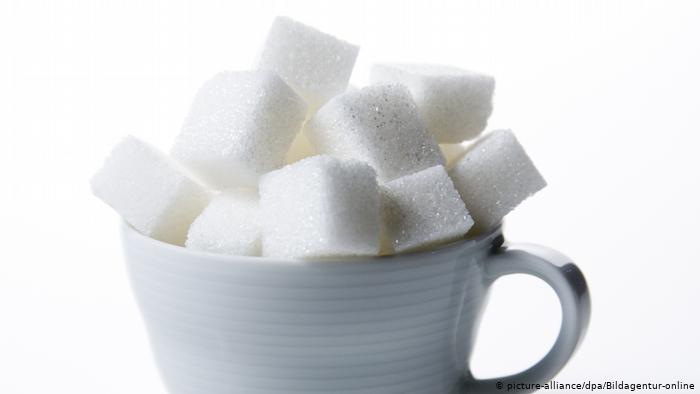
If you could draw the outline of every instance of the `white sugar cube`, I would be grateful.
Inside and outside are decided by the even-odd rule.
[[[257,256],[261,254],[259,211],[258,195],[255,191],[236,189],[229,189],[217,195],[191,225],[187,236],[186,247],[191,249],[224,254]]]
[[[282,165],[287,151],[305,119],[306,107],[301,98],[275,74],[265,71],[221,72],[204,84],[197,94],[181,131],[172,149],[172,155],[185,164],[212,188],[221,189],[242,185],[255,185],[259,176]]]
[[[482,230],[488,230],[500,222],[502,218],[524,200],[546,186],[546,182],[540,174],[516,138],[510,130],[498,130],[490,133],[474,143],[468,150],[455,164],[450,175],[466,206],[476,223],[476,227]]]
[[[492,98],[495,82],[493,77],[478,73],[447,66],[420,64],[377,64],[371,69],[371,79],[373,83],[401,83],[408,87],[426,123],[428,129],[439,143],[455,143],[474,138],[482,132],[492,111]]]
[[[311,114],[332,97],[343,92],[347,86],[350,77],[359,51],[359,47],[339,39],[286,17],[277,17],[273,22],[260,56],[258,67],[276,72],[308,103]]]
[[[259,187],[262,224],[263,256],[286,258],[303,258],[328,256],[375,255],[379,253],[380,201],[375,171],[365,163],[351,160],[345,161],[329,156],[323,155],[308,158],[261,176]]]
[[[444,159],[435,140],[426,129],[408,90],[400,85],[374,85],[340,95],[332,99],[311,118],[307,124],[305,131],[316,151],[343,158],[350,158],[364,161],[374,167],[380,179],[385,182],[432,166],[445,164]]]
[[[465,235],[474,223],[461,198],[443,166],[436,166],[396,179],[381,186],[384,236],[390,249],[396,252],[411,251],[454,240]]]
[[[193,220],[207,204],[210,198],[210,192],[197,181],[190,177],[186,170],[177,163],[153,147],[133,137],[129,136],[116,145],[102,167],[92,178],[90,182],[93,193],[113,208],[134,228],[144,234],[161,241],[182,245],[185,240],[188,228]]]

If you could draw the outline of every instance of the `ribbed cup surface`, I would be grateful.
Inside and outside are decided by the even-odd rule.
[[[195,252],[149,239],[125,225],[123,233],[125,251],[133,288],[149,332],[155,357],[167,386],[175,394],[249,393],[254,394],[291,393],[379,394],[400,393],[432,394],[449,393],[465,371],[473,337],[473,331],[481,311],[486,290],[480,265],[500,230],[475,240],[462,241],[433,251],[380,258],[360,258],[319,261],[286,261],[258,258],[221,256]]]

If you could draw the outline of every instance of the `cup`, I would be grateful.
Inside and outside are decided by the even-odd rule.
[[[521,388],[509,392],[529,392],[527,384],[547,382],[566,364],[582,340],[590,317],[590,295],[582,272],[565,255],[539,245],[506,245],[500,226],[476,238],[465,239],[428,251],[380,257],[295,260],[219,255],[199,252],[152,240],[123,223],[123,241],[131,284],[148,331],[154,356],[168,391],[174,394],[310,394],[330,393],[339,394],[431,394],[497,392],[511,386]],[[512,376],[483,380],[475,379],[469,371],[469,359],[489,289],[494,280],[509,274],[528,274],[542,279],[556,291],[562,306],[562,322],[557,340],[545,357],[531,368]]]

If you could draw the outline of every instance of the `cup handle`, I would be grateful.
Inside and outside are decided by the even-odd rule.
[[[543,359],[525,371],[505,377],[481,380],[473,378],[469,370],[461,393],[476,393],[505,392],[510,386],[510,392],[527,393],[536,391],[532,386],[537,383],[544,384],[553,378],[564,366],[576,350],[583,338],[590,319],[591,303],[588,287],[582,272],[568,257],[552,249],[537,245],[527,244],[503,245],[494,250],[485,263],[485,274],[489,285],[500,277],[512,274],[528,274],[542,279],[553,288],[560,300],[562,315],[561,327],[555,343]]]

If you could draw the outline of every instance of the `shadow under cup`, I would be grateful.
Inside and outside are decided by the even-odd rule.
[[[474,239],[466,239],[429,251],[381,257],[310,260],[282,260],[267,258],[217,255],[193,251],[153,240],[123,223],[123,242],[131,283],[149,334],[153,353],[168,391],[176,394],[271,393],[404,394],[440,394],[496,391],[496,383],[533,383],[549,381],[568,361],[583,337],[590,313],[590,300],[584,276],[568,258],[549,249],[535,246],[505,246],[500,226]],[[553,287],[562,304],[562,325],[559,337],[547,356],[532,368],[513,376],[488,380],[475,380],[470,375],[468,363],[488,289],[496,278],[513,273],[527,273],[541,278]]]

